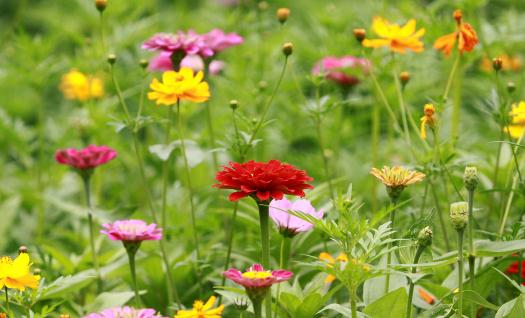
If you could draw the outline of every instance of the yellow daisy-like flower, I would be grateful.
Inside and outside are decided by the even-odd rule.
[[[24,291],[26,287],[36,289],[39,284],[40,276],[34,275],[30,272],[30,267],[31,265],[29,255],[26,253],[21,253],[13,260],[9,257],[0,257],[0,289],[6,287],[21,290],[19,291]]]
[[[512,138],[517,139],[521,137],[525,131],[525,101],[521,101],[517,104],[513,104],[512,109],[509,113],[511,120],[511,124],[506,127],[505,130]]]
[[[374,168],[369,172],[377,178],[386,186],[388,194],[393,201],[397,199],[401,193],[408,185],[416,183],[421,181],[425,178],[425,174],[415,171],[411,171],[403,167],[399,166],[390,167],[384,166],[381,170]]]
[[[333,267],[337,262],[346,263],[348,262],[348,257],[345,253],[341,253],[335,258],[331,255],[325,252],[321,252],[323,253],[320,253],[319,258],[321,261],[325,261],[329,267]],[[330,274],[325,278],[324,283],[328,284],[332,282],[337,278],[334,275]]]
[[[424,46],[420,39],[425,33],[424,27],[416,31],[416,21],[413,19],[409,20],[403,27],[397,24],[391,23],[387,20],[381,17],[373,17],[372,29],[381,39],[364,39],[362,43],[363,46],[368,47],[375,48],[384,46],[389,47],[391,51],[399,53],[405,53],[405,50],[410,50],[416,52],[421,52],[424,50]]]
[[[179,310],[173,318],[220,318],[224,309],[224,305],[220,305],[220,306],[216,308],[212,308],[216,300],[216,296],[211,296],[206,303],[201,302],[203,301],[198,300],[194,302],[192,310]]]
[[[421,138],[426,139],[426,128],[427,126],[431,128],[432,130],[435,126],[435,122],[436,120],[434,116],[436,110],[433,104],[426,104],[424,107],[424,116],[420,118],[421,126],[420,130],[421,128],[420,135],[421,133]]]
[[[94,76],[89,76],[77,70],[74,69],[63,75],[60,85],[60,89],[64,95],[65,99],[84,101],[91,99],[103,97],[104,93],[103,81],[99,78]]]
[[[207,82],[203,81],[203,72],[200,71],[195,74],[191,68],[184,67],[177,71],[167,71],[162,74],[162,82],[154,78],[150,85],[151,92],[148,93],[148,99],[155,100],[157,105],[174,105],[179,101],[186,100],[197,103],[205,102],[209,99],[210,95],[209,87]]]

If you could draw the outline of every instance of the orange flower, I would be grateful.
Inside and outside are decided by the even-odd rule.
[[[434,48],[441,51],[448,57],[453,49],[457,41],[457,47],[460,53],[472,51],[474,47],[478,42],[478,38],[476,33],[472,26],[468,23],[462,22],[462,13],[460,10],[456,10],[453,15],[454,19],[456,20],[457,26],[456,31],[450,34],[442,36],[436,40],[434,44]]]
[[[328,267],[334,267],[332,266],[336,264],[336,262],[347,263],[348,261],[348,257],[345,253],[341,253],[335,258],[331,255],[325,252],[323,252],[319,254],[319,259],[326,262]],[[336,278],[334,275],[329,274],[325,279],[324,282],[326,284],[333,282]]]
[[[431,305],[435,303],[435,298],[429,293],[424,290],[425,289],[419,288],[418,291],[419,296],[423,299],[426,303]]]
[[[373,17],[372,29],[381,39],[364,39],[362,43],[364,47],[370,47],[375,48],[384,46],[389,47],[391,51],[399,53],[405,53],[405,50],[411,50],[415,52],[422,52],[424,48],[420,38],[425,34],[425,29],[423,28],[416,31],[416,21],[413,19],[410,20],[403,26],[391,23],[387,20],[381,17]]]
[[[433,129],[435,125],[436,120],[434,116],[436,111],[434,105],[432,104],[425,104],[424,107],[424,116],[420,118],[421,125],[420,130],[420,134],[422,139],[426,139],[426,128],[427,126]]]

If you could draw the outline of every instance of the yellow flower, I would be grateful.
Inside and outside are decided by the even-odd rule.
[[[509,114],[511,118],[511,124],[506,127],[505,130],[512,138],[516,139],[520,138],[523,134],[525,130],[525,101],[520,101],[517,105],[515,104],[512,105],[512,109]]]
[[[319,259],[326,262],[328,267],[333,267],[336,263],[337,262],[346,263],[348,262],[348,257],[345,253],[341,253],[335,258],[331,255],[325,252],[321,252],[319,256]],[[324,283],[327,284],[333,282],[336,278],[334,275],[330,274],[325,278]]]
[[[402,167],[398,166],[390,167],[385,166],[380,170],[376,168],[372,168],[370,173],[377,178],[386,186],[388,194],[393,202],[396,200],[404,189],[406,187],[411,184],[419,182],[423,180],[425,176],[425,174],[415,171],[411,171]]]
[[[435,123],[436,119],[434,117],[435,112],[435,108],[433,104],[426,104],[424,107],[424,116],[420,118],[421,126],[421,138],[426,139],[426,126],[430,127],[432,130],[435,126]]]
[[[202,81],[203,77],[202,71],[200,71],[195,74],[191,68],[183,67],[179,72],[175,71],[167,71],[162,74],[162,83],[155,78],[154,78],[150,85],[152,91],[148,93],[148,99],[155,100],[157,105],[174,105],[180,100],[186,100],[198,103],[204,102],[208,100],[210,96],[209,86],[207,82]]]
[[[192,310],[179,310],[173,318],[220,318],[224,309],[224,305],[220,305],[219,307],[212,309],[212,307],[216,300],[216,296],[211,296],[207,302],[203,303],[202,301],[198,300],[194,302]]]
[[[31,274],[29,270],[31,265],[29,255],[26,253],[21,253],[14,261],[9,257],[4,257],[0,258],[0,289],[4,288],[4,287],[17,289],[23,291],[28,287],[33,289],[37,288],[39,284],[40,276]]]
[[[362,43],[366,47],[370,47],[375,48],[385,46],[389,47],[392,52],[403,53],[407,50],[411,50],[415,52],[422,52],[424,49],[423,43],[419,40],[425,33],[424,27],[416,31],[416,21],[413,19],[409,20],[403,27],[397,24],[391,23],[387,20],[381,17],[374,17],[372,25],[372,29],[381,39],[364,39]]]
[[[79,71],[74,69],[63,75],[61,80],[60,89],[64,95],[66,99],[84,101],[95,98],[101,98],[104,94],[104,89],[102,81],[99,77],[89,76]]]

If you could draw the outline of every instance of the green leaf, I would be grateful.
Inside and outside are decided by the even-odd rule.
[[[405,288],[402,287],[390,292],[369,305],[364,309],[364,313],[373,318],[395,318],[404,317],[406,314],[406,310],[408,298]]]
[[[464,300],[469,302],[474,303],[483,307],[486,308],[496,311],[500,308],[499,307],[489,302],[484,298],[476,292],[471,290],[466,290],[464,291],[463,292],[463,296]]]
[[[120,307],[127,303],[130,299],[134,297],[134,292],[127,291],[125,292],[105,292],[100,294],[91,302],[89,304],[86,308],[87,312],[98,312],[102,310],[107,308]]]
[[[163,144],[158,144],[152,145],[149,147],[149,151],[163,161],[164,161],[168,160],[172,152],[175,148],[175,144],[172,143],[167,145]]]
[[[525,249],[525,240],[501,241],[497,241],[481,240],[475,242],[475,248],[477,256],[487,256],[498,257],[508,255]]]
[[[495,318],[521,318],[525,317],[524,298],[523,294],[516,298],[502,305],[497,312]]]
[[[305,298],[295,312],[295,315],[292,317],[303,318],[310,318],[315,316],[316,311],[317,313],[324,303],[323,297],[318,293],[312,293]]]
[[[334,303],[326,306],[317,313],[319,313],[324,311],[329,310],[335,311],[341,314],[345,317],[351,317],[351,309],[342,305]],[[367,316],[361,312],[357,312],[357,316],[360,318],[366,318]]]
[[[95,270],[88,270],[72,276],[60,277],[53,282],[49,285],[43,288],[42,293],[41,299],[45,299],[62,298],[66,297],[70,292],[74,291],[78,291],[91,283],[96,277]]]

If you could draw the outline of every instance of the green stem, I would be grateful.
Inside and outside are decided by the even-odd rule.
[[[102,46],[103,54],[105,54],[106,50],[105,32],[105,26],[103,12],[100,12],[100,32],[101,42]]]
[[[412,279],[409,279],[410,281],[409,289],[407,306],[406,313],[406,318],[412,318],[412,302],[414,290],[415,285]],[[413,264],[416,264],[412,267],[411,271],[414,275],[416,273],[417,269],[417,265],[422,254],[425,248],[425,246],[418,245],[418,247],[415,254]]]
[[[317,115],[315,120],[316,130],[318,136],[319,148],[320,148],[324,171],[326,180],[328,184],[331,200],[332,198],[332,203],[335,207],[336,202],[335,198],[335,194],[330,174],[329,167],[328,159],[326,155],[325,150],[322,133],[321,123],[322,119],[321,118],[321,114]]]
[[[252,301],[253,306],[254,310],[255,318],[262,318],[262,301],[260,300],[256,300],[258,301]]]
[[[127,253],[130,267],[130,271],[134,290],[136,306],[139,308],[142,306],[136,277],[136,272],[135,259],[136,251],[129,251],[128,249]]]
[[[262,258],[262,267],[268,270],[270,267],[270,248],[269,225],[269,202],[261,202],[257,201],[259,211],[260,227],[261,236]],[[271,307],[272,303],[271,287],[268,291],[265,302],[266,317],[271,318]]]
[[[443,101],[445,101],[448,99],[448,95],[450,91],[451,85],[453,81],[454,76],[459,65],[461,55],[462,54],[458,53],[455,60],[451,70],[446,84],[445,91],[443,95]]]
[[[187,156],[184,138],[183,129],[183,125],[180,107],[180,102],[181,101],[177,100],[177,110],[176,114],[177,120],[177,125],[183,160],[187,179],[187,183],[189,194],[191,223],[195,248],[196,255],[197,271],[199,286],[203,283],[201,281],[200,260],[200,255],[199,242],[197,233],[196,220],[196,215],[195,206],[193,200],[193,189],[191,179],[191,172]]]
[[[447,226],[445,224],[443,216],[443,212],[441,208],[439,198],[434,183],[429,180],[431,189],[432,189],[432,193],[438,216],[438,217],[440,224],[441,229],[443,233],[445,244],[447,251],[450,251],[450,244],[448,236]]]
[[[95,246],[94,237],[94,230],[92,208],[91,202],[90,181],[90,175],[83,175],[82,177],[84,188],[88,217],[89,233],[90,244],[93,264],[97,277],[97,282],[98,290],[101,291],[102,283],[99,265]]]
[[[280,250],[279,269],[286,269],[285,264],[285,251],[287,243],[287,238],[284,236],[282,236]],[[280,290],[280,284],[277,285],[276,296],[276,302],[277,306],[279,304]],[[275,312],[274,318],[277,318],[278,314],[278,311],[276,307],[274,314]]]
[[[457,316],[460,318],[464,317],[463,316],[462,311],[463,313],[463,277],[464,273],[463,258],[463,236],[464,230],[461,230],[457,232],[458,257],[458,307]]]
[[[475,257],[474,242],[473,235],[474,237],[473,224],[473,214],[474,194],[474,190],[468,190],[468,226],[469,248],[469,255],[468,259],[469,265],[469,277],[470,288],[473,292],[475,289]],[[471,305],[471,317],[475,317],[475,312],[476,308],[474,302]]]
[[[162,200],[161,212],[162,228],[167,229],[167,194],[168,184],[169,166],[170,156],[163,161],[162,174],[162,195],[161,202]],[[165,131],[165,135],[164,146],[168,147],[170,140],[172,122],[173,112],[173,106],[168,106],[167,109],[167,119],[166,117],[167,122]]]
[[[351,313],[351,317],[353,318],[357,318],[357,304],[354,296],[351,296],[350,299]]]
[[[235,202],[234,205],[232,216],[229,226],[229,228],[227,236],[228,240],[228,244],[226,258],[224,269],[224,271],[228,270],[230,264],[232,251],[233,240],[235,231],[234,232],[235,227],[238,209],[238,202]],[[221,286],[224,286],[226,277],[223,274]]]
[[[6,307],[7,314],[9,317],[11,313],[10,312],[10,305],[9,301],[8,290],[7,286],[4,286],[5,297]]]
[[[371,139],[372,145],[371,156],[372,166],[376,168],[378,160],[378,156],[379,150],[378,152],[380,133],[380,129],[381,115],[379,107],[375,102],[372,106],[372,141]],[[377,188],[378,182],[372,182],[371,197],[371,206],[373,211],[377,211]]]
[[[410,133],[408,129],[407,114],[400,82],[396,72],[394,71],[393,77],[398,97],[398,100],[402,118],[403,130],[404,130],[406,142],[408,146],[412,149],[411,144],[411,142]]]
[[[213,171],[214,171],[219,167],[217,152],[215,151],[216,143],[214,130],[213,125],[213,119],[211,107],[211,103],[207,102],[205,106],[206,111],[206,115],[208,130],[210,147],[212,151],[212,157],[214,168],[213,166]]]
[[[392,257],[392,253],[393,252],[389,251],[387,255],[386,272],[385,283],[385,287],[384,294],[386,294],[389,292],[390,282],[390,268]],[[395,216],[396,210],[395,206],[397,201],[393,198],[391,202],[393,207],[391,212],[390,215],[390,226],[392,230],[394,230],[395,220]],[[392,245],[392,241],[387,244],[387,250],[391,249]]]

